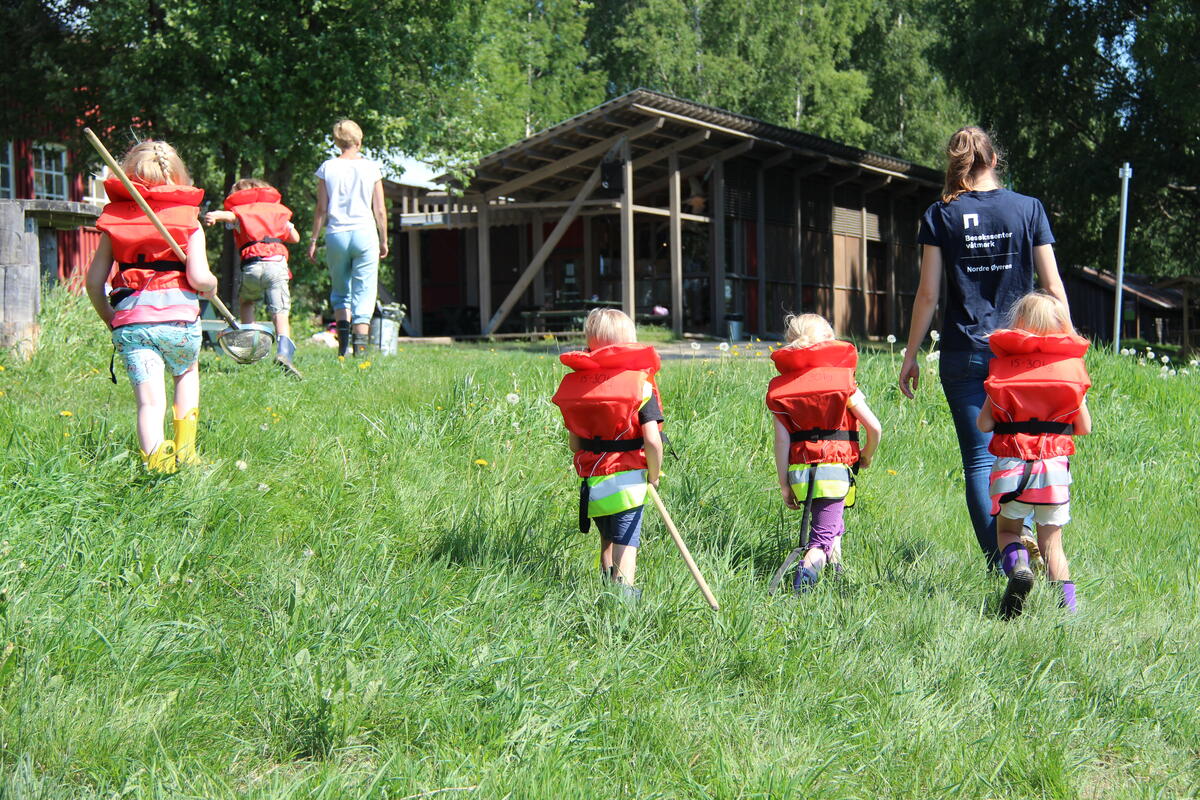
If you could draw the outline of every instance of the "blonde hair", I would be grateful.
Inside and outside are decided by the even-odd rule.
[[[594,308],[589,312],[584,324],[584,330],[589,350],[613,344],[630,343],[637,341],[636,328],[631,318],[621,311],[609,308]]]
[[[233,192],[256,188],[274,188],[267,181],[257,178],[243,178],[236,181],[231,188],[232,193]]]
[[[942,199],[946,203],[954,201],[963,193],[972,190],[977,179],[982,172],[989,169],[1001,170],[1003,161],[1003,155],[987,132],[976,126],[968,126],[959,129],[951,137],[946,147],[947,164]]]
[[[333,138],[335,143],[340,149],[345,150],[355,147],[361,147],[363,136],[360,126],[352,120],[348,119],[341,119],[333,126]]]
[[[128,176],[137,178],[149,186],[169,184],[190,185],[191,179],[186,167],[174,148],[164,141],[146,140],[137,144],[126,153],[121,163],[121,168]]]
[[[799,349],[821,342],[835,339],[834,331],[828,320],[817,314],[807,313],[799,315],[788,315],[784,321],[787,347]]]
[[[1028,332],[1036,335],[1065,334],[1076,334],[1070,316],[1069,309],[1061,300],[1046,292],[1038,290],[1021,297],[1013,306],[1010,313],[1009,328]]]

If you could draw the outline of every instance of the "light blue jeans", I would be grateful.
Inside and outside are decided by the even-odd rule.
[[[379,259],[379,247],[378,234],[372,226],[342,232],[325,234],[326,254],[331,277],[331,305],[334,310],[350,309],[352,324],[368,324],[374,312],[376,302]]]

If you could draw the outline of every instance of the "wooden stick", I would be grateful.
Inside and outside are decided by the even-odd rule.
[[[186,254],[155,213],[104,145],[89,128],[85,127],[83,131],[85,137],[113,173],[122,183],[128,193],[150,220],[179,260],[186,265]],[[240,328],[236,320],[214,291],[210,299],[214,306],[230,326],[236,330]]]
[[[687,547],[654,486],[648,484],[647,489],[657,509],[668,529],[693,578],[710,606],[714,610],[719,610],[719,604],[699,570]]]

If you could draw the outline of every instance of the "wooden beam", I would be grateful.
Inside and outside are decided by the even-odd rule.
[[[535,253],[540,252],[545,240],[544,220],[540,212],[534,212],[532,222],[532,246]],[[538,307],[543,307],[545,303],[545,269],[538,269],[534,276],[533,287],[533,304]]]
[[[803,178],[823,171],[829,164],[829,159],[818,159],[795,169],[794,172],[797,178]]]
[[[489,204],[485,202],[478,206],[478,278],[479,284],[478,291],[481,333],[488,333],[486,320],[491,313],[491,260],[490,245]]]
[[[897,322],[898,314],[896,284],[895,233],[895,219],[894,198],[889,193],[888,200],[886,228],[885,261],[887,301],[885,327],[888,334],[899,336]]]
[[[802,176],[800,170],[793,170],[793,191],[792,195],[795,230],[795,235],[793,239],[793,262],[795,289],[794,302],[791,313],[801,313],[803,309],[803,239],[804,233],[803,216]]]
[[[846,171],[842,176],[835,176],[831,182],[831,187],[837,187],[854,180],[861,174],[862,170],[856,167]]]
[[[634,169],[636,170],[657,162],[674,154],[678,154],[684,150],[707,140],[711,135],[711,131],[703,130],[694,133],[668,145],[640,156],[634,160]]]
[[[725,306],[724,293],[726,276],[725,253],[725,209],[724,186],[724,159],[714,163],[710,191],[713,223],[711,227],[710,280],[710,293],[712,305],[712,333],[719,337],[723,336],[725,324]]]
[[[794,152],[790,150],[785,150],[765,160],[761,165],[761,169],[770,169],[779,166],[788,162],[793,158]]]
[[[582,283],[582,300],[590,300],[593,293],[593,271],[595,260],[593,230],[590,218],[584,217],[581,222],[583,229],[583,260]]]
[[[668,156],[669,211],[670,288],[672,329],[676,336],[681,336],[683,331],[683,309],[682,264],[681,185],[677,152],[671,152]]]
[[[559,221],[548,237],[547,237],[491,319],[483,327],[483,335],[490,335],[499,327],[511,312],[516,303],[534,277],[542,268],[547,259],[572,222],[578,215],[583,203],[594,190],[600,179],[600,168],[598,164],[592,174],[581,188],[576,200]]]
[[[742,139],[753,138],[751,134],[725,127],[687,116],[665,111],[640,104],[634,104],[630,107],[643,113],[670,120],[694,127],[701,127],[716,132]]]
[[[408,317],[410,322],[409,326],[414,335],[418,336],[422,335],[422,283],[420,230],[409,230],[408,235],[409,287]]]
[[[765,178],[765,169],[760,168],[756,175],[756,256],[758,276],[757,309],[756,315],[758,319],[758,336],[765,336],[768,329],[766,321],[766,290],[767,286],[766,275],[766,228],[765,207],[766,201]]]
[[[862,184],[862,190],[864,193],[868,193],[876,191],[890,184],[892,180],[892,176],[877,176],[874,180],[868,181]]]
[[[672,213],[669,208],[661,208],[638,204],[633,205],[635,213],[642,213],[656,216],[669,217]],[[711,217],[703,215],[698,215],[680,211],[680,220],[694,222],[707,223],[711,223]]]
[[[734,145],[711,156],[693,163],[681,169],[680,174],[681,179],[689,178],[706,172],[715,165],[748,152],[756,145],[753,139],[748,139],[738,144]],[[661,191],[668,188],[668,179],[664,177],[647,184],[639,189],[639,193],[644,195]]]
[[[626,131],[603,140],[552,163],[501,184],[485,192],[485,197],[492,199],[508,195],[534,183],[555,175],[565,170],[594,158],[603,156],[616,145],[641,137],[661,127],[664,121],[660,119],[653,119]]]
[[[636,248],[635,249],[633,166],[628,139],[621,144],[621,152],[623,176],[623,188],[621,200],[620,225],[622,310],[632,319],[636,317],[636,272],[634,264]]]

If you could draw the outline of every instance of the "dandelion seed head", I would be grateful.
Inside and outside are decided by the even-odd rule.
[[[897,340],[895,335],[889,334],[885,340],[890,344],[895,344]]]
[[[1162,361],[1160,362],[1167,365],[1170,361],[1170,357],[1167,355],[1163,355],[1160,360]]]
[[[936,330],[930,330],[930,337],[932,341],[936,342],[940,340],[940,332]]]
[[[237,460],[235,463],[236,468],[241,471],[245,471],[248,467],[247,461],[241,460]]]
[[[259,492],[264,492],[268,491],[270,487],[265,483],[259,483],[256,488]]]
[[[701,344],[698,342],[693,341],[691,344],[691,349],[695,351],[697,351],[701,349]]]
[[[727,352],[730,350],[730,346],[727,342],[722,342],[717,345],[718,350],[722,352]]]
[[[931,363],[936,362],[940,360],[940,351],[932,351],[926,355],[927,362]]]
[[[516,392],[507,394],[505,398],[508,403],[512,405],[519,403],[520,397]]]

